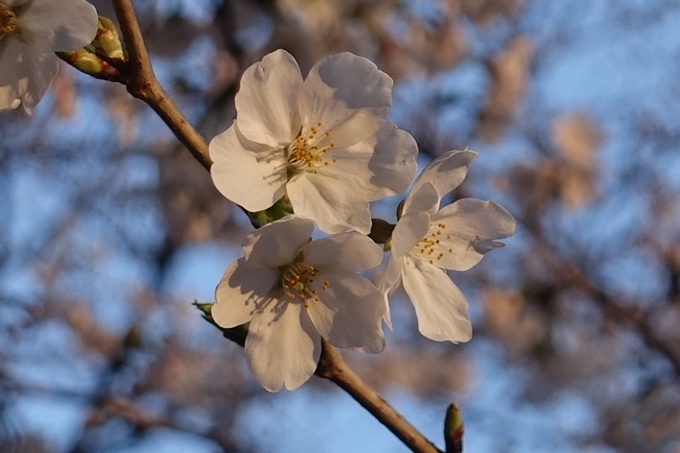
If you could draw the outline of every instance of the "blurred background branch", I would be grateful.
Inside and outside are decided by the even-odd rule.
[[[451,276],[469,298],[475,338],[466,345],[439,344],[420,339],[409,305],[396,301],[386,352],[373,357],[344,356],[352,368],[440,448],[442,419],[450,400],[459,404],[466,428],[465,452],[544,451],[603,453],[676,452],[680,445],[680,385],[678,381],[680,326],[680,265],[678,65],[680,7],[671,0],[607,3],[518,0],[334,1],[294,0],[136,0],[134,4],[155,74],[170,98],[206,140],[228,127],[234,115],[233,98],[241,72],[272,49],[286,48],[306,71],[323,55],[346,50],[368,57],[396,79],[391,119],[418,139],[423,163],[449,149],[470,147],[481,154],[458,194],[494,200],[508,208],[523,225],[504,250],[488,255],[474,271]],[[0,452],[193,451],[406,451],[405,447],[325,380],[314,380],[297,393],[265,394],[248,375],[241,350],[202,321],[190,301],[209,301],[226,265],[239,254],[239,241],[251,228],[249,220],[217,193],[200,165],[145,105],[131,98],[121,85],[92,80],[65,66],[31,120],[14,113],[0,119],[0,375]],[[392,221],[398,198],[375,207],[374,216]],[[101,15],[115,17],[111,2],[93,0]]]

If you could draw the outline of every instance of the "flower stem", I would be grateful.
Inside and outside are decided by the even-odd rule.
[[[119,21],[121,32],[127,49],[129,74],[126,83],[128,92],[133,96],[147,103],[161,118],[167,125],[173,133],[188,149],[204,168],[209,170],[212,162],[209,156],[208,146],[205,140],[182,114],[159,83],[154,74],[138,23],[130,0],[113,0],[113,5]]]

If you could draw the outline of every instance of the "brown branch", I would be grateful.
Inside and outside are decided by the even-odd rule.
[[[332,381],[348,393],[379,421],[384,425],[407,446],[415,453],[442,453],[414,427],[398,413],[357,375],[351,369],[342,358],[337,349],[322,339],[323,350],[315,375]]]
[[[209,170],[212,162],[209,156],[208,146],[205,140],[182,114],[159,83],[154,74],[135,14],[130,0],[112,0],[119,22],[120,30],[126,46],[128,58],[127,90],[133,96],[147,103],[161,118],[167,125],[173,133],[188,149],[204,168]]]
[[[547,239],[538,227],[527,222],[523,222],[533,235],[535,241],[542,249],[547,262],[562,279],[578,290],[587,295],[600,304],[607,314],[621,324],[626,324],[635,328],[639,333],[647,346],[659,352],[671,363],[677,376],[680,376],[680,351],[659,335],[649,322],[649,316],[643,311],[637,308],[632,304],[622,304],[597,286],[580,268],[567,257],[560,253],[558,248]]]
[[[127,89],[133,96],[142,100],[152,107],[160,117],[164,120],[171,130],[201,164],[209,171],[211,163],[206,142],[179,111],[162,88],[155,77],[130,0],[112,0],[120,25],[121,33],[126,44],[129,61],[127,85]],[[415,453],[442,453],[399,414],[372,389],[363,382],[346,364],[336,349],[324,340],[322,353],[316,375],[331,380],[348,393]]]

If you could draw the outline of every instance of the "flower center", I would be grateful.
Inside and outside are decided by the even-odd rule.
[[[289,179],[298,174],[305,172],[315,172],[317,167],[327,166],[338,161],[334,158],[328,159],[327,154],[330,149],[335,147],[334,143],[330,141],[330,132],[319,132],[322,125],[319,121],[315,127],[311,127],[308,132],[301,131],[297,138],[286,148],[287,166],[287,177]]]
[[[0,39],[9,34],[13,32],[17,29],[18,21],[16,14],[12,11],[9,7],[2,3],[0,3]]]
[[[286,296],[290,299],[299,298],[305,305],[305,307],[309,307],[309,301],[312,300],[316,302],[320,301],[317,289],[313,288],[319,284],[314,285],[314,278],[317,272],[314,266],[308,265],[301,263],[293,263],[283,268],[281,276],[281,283]],[[327,280],[323,282],[321,289],[326,291],[330,285]]]
[[[447,254],[453,253],[453,249],[444,243],[451,239],[451,235],[446,233],[446,224],[442,223],[437,223],[435,228],[431,228],[427,235],[416,244],[416,249],[430,264],[434,264],[437,261],[442,259]]]

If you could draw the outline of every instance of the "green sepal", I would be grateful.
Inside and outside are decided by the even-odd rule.
[[[463,449],[463,441],[464,427],[462,417],[459,408],[455,403],[451,403],[448,407],[446,413],[444,425],[444,433],[446,449],[446,453],[462,453]]]
[[[200,303],[196,301],[192,304],[197,307],[202,312],[201,316],[207,321],[219,329],[222,333],[224,337],[234,342],[243,347],[244,346],[248,331],[249,323],[246,323],[233,328],[224,328],[219,326],[212,317],[211,310],[213,303]]]
[[[254,227],[259,228],[282,218],[286,216],[294,213],[291,203],[287,196],[284,196],[272,206],[264,211],[254,212],[250,212],[246,211]]]

